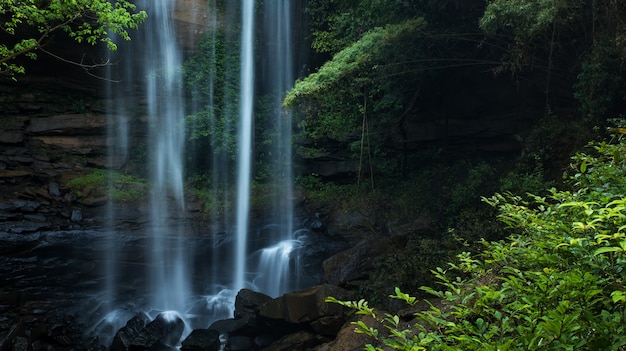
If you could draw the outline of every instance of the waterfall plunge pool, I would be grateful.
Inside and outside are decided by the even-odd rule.
[[[189,296],[185,296],[184,311],[171,311],[168,306],[151,306],[152,295],[160,293],[152,290],[147,272],[152,270],[151,236],[142,233],[96,230],[57,231],[28,234],[0,233],[0,278],[4,282],[0,292],[0,319],[8,323],[29,316],[71,315],[87,327],[86,333],[98,337],[100,343],[107,345],[115,333],[133,316],[143,314],[152,319],[160,312],[170,311],[179,315],[185,322],[185,335],[195,328],[207,328],[213,321],[232,317],[236,292],[232,290],[232,267],[235,227],[230,230],[214,233],[190,232],[182,238],[176,233],[165,237],[164,251],[157,254],[166,258],[177,245],[168,244],[182,239],[190,269],[186,272],[192,285]],[[247,255],[250,269],[246,274],[246,287],[276,297],[276,291],[263,291],[266,286],[280,286],[276,276],[260,272],[269,270],[260,267],[264,264],[272,265],[274,271],[292,270],[285,285],[303,288],[320,283],[322,279],[321,262],[341,244],[329,242],[327,238],[306,228],[295,231],[292,239],[268,246],[268,236],[277,229],[275,224],[259,225],[256,232],[250,234]],[[115,277],[107,276],[107,258],[110,249],[115,250]],[[115,282],[116,294],[107,295],[105,287],[107,281]],[[177,267],[163,267],[175,271]],[[166,288],[176,290],[176,285]],[[116,296],[111,302],[108,296]],[[115,245],[110,247],[112,237]]]

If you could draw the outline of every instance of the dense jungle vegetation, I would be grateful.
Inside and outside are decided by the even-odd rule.
[[[375,207],[381,203],[418,214],[426,211],[437,215],[434,243],[424,234],[411,234],[406,249],[382,259],[369,287],[362,290],[365,299],[354,301],[329,300],[379,320],[379,326],[358,319],[355,331],[373,337],[366,349],[431,350],[622,350],[626,346],[624,269],[625,235],[625,146],[620,127],[626,93],[623,77],[626,66],[626,4],[620,1],[499,0],[481,1],[308,1],[313,27],[313,48],[328,59],[319,69],[298,81],[284,101],[297,112],[301,142],[314,147],[317,141],[330,138],[354,154],[360,165],[353,184],[340,185],[309,179],[317,191],[329,188],[355,189],[342,199],[352,206]],[[514,161],[464,154],[462,150],[443,147],[405,156],[388,141],[404,137],[397,129],[408,115],[419,115],[420,104],[428,103],[429,90],[449,83],[451,72],[459,73],[477,69],[514,80],[535,80],[542,88],[543,102],[531,132],[518,137],[521,147]],[[381,293],[415,306],[426,295],[429,308],[402,318],[370,307],[379,303]],[[393,283],[400,288],[386,292]],[[433,281],[425,277],[431,269]]]

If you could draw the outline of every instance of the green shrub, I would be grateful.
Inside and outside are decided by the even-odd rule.
[[[100,169],[96,169],[90,173],[83,176],[73,179],[68,182],[67,187],[75,193],[79,197],[88,196],[83,191],[88,190],[90,196],[107,196],[116,201],[126,202],[139,200],[145,197],[147,193],[147,185],[145,180],[129,175]]]
[[[573,157],[572,168],[577,172],[570,178],[572,189],[567,191],[550,189],[547,196],[528,195],[524,197],[508,194],[498,194],[482,200],[498,210],[498,217],[513,233],[507,240],[483,242],[484,248],[479,254],[461,253],[448,267],[432,270],[442,290],[431,287],[421,288],[435,297],[429,302],[430,308],[417,313],[409,328],[403,328],[399,316],[381,315],[362,301],[339,301],[333,298],[327,299],[381,320],[388,330],[385,334],[361,322],[355,322],[357,332],[367,334],[378,340],[378,345],[401,350],[623,350],[626,346],[626,223],[626,142],[620,141],[616,143],[595,143],[590,145],[592,153],[580,153]],[[418,303],[416,299],[397,288],[392,298],[401,299],[411,305]],[[368,350],[381,349],[377,346],[367,345]]]

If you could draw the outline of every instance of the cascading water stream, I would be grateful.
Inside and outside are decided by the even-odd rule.
[[[184,311],[187,299],[190,295],[189,266],[186,262],[187,253],[185,249],[184,228],[177,224],[170,223],[169,218],[184,211],[183,168],[184,125],[181,120],[184,115],[182,76],[179,69],[182,64],[181,51],[178,46],[171,17],[175,4],[174,0],[161,1],[147,0],[142,3],[154,19],[147,24],[146,46],[143,59],[146,78],[146,93],[151,142],[153,154],[150,174],[153,189],[150,196],[151,208],[151,224],[150,229],[153,240],[150,268],[151,286],[153,291],[152,304],[153,308],[169,310]]]
[[[115,102],[107,106],[112,120],[109,132],[109,167],[116,170],[129,161],[129,120],[145,105],[148,133],[146,148],[149,164],[146,174],[150,177],[151,188],[149,210],[150,223],[146,227],[146,235],[151,242],[150,249],[145,255],[144,267],[147,280],[136,287],[142,293],[148,295],[150,308],[158,311],[169,310],[184,311],[188,299],[191,294],[188,254],[184,237],[185,228],[170,219],[184,212],[183,167],[184,126],[181,119],[184,115],[183,88],[180,67],[182,63],[181,51],[178,47],[171,16],[176,0],[141,0],[136,3],[138,8],[145,9],[150,15],[137,35],[133,44],[120,43],[122,64],[110,68],[109,75],[113,81],[119,79],[121,83],[107,83],[107,91]],[[119,267],[119,260],[126,260],[118,253],[124,250],[119,242],[121,233],[111,236],[105,259],[106,267],[105,298],[110,310],[114,310],[117,304],[125,301],[117,301],[126,282],[122,280],[123,268]],[[115,231],[115,222],[124,215],[113,200],[109,203],[110,230]]]
[[[254,85],[254,16],[255,0],[242,0],[241,4],[242,8],[241,66],[240,73],[240,115],[239,138],[239,157],[237,192],[237,235],[236,240],[234,280],[234,292],[246,287],[246,270],[247,250],[250,194],[252,143],[253,109]]]
[[[265,0],[264,31],[265,53],[269,58],[264,69],[265,75],[264,79],[271,96],[271,113],[275,123],[277,136],[271,151],[275,158],[275,165],[272,177],[274,183],[278,185],[273,196],[273,211],[278,225],[271,239],[273,245],[262,250],[259,262],[259,270],[262,275],[257,284],[260,290],[271,296],[276,296],[294,289],[298,284],[294,280],[294,273],[291,269],[296,266],[291,264],[293,252],[299,248],[298,240],[293,238],[294,231],[293,220],[293,200],[291,139],[292,135],[291,114],[282,108],[282,102],[287,91],[291,88],[294,81],[291,28],[292,8],[290,0]]]
[[[302,241],[294,234],[293,191],[291,161],[291,116],[282,109],[283,97],[294,81],[291,28],[292,7],[290,0],[265,0],[263,30],[255,29],[255,0],[240,0],[237,19],[226,17],[241,22],[239,46],[225,49],[239,52],[239,69],[225,68],[226,73],[239,72],[239,96],[220,95],[219,104],[212,99],[220,80],[229,78],[217,76],[215,46],[218,30],[228,31],[218,24],[216,0],[210,2],[213,51],[208,88],[208,116],[222,115],[224,123],[211,119],[209,126],[211,134],[225,138],[229,136],[231,117],[238,117],[237,148],[237,165],[223,155],[195,155],[210,160],[213,198],[211,218],[217,224],[199,232],[181,224],[185,211],[183,180],[184,117],[187,109],[183,93],[182,56],[172,19],[176,0],[137,0],[137,7],[150,15],[131,44],[119,45],[124,64],[116,67],[113,75],[128,82],[109,89],[110,96],[118,103],[109,105],[109,114],[116,118],[109,133],[111,155],[129,162],[133,142],[128,129],[132,113],[139,114],[145,111],[145,120],[148,127],[145,158],[149,160],[145,173],[150,177],[149,222],[141,239],[120,232],[112,236],[106,258],[105,297],[109,303],[108,311],[124,311],[117,314],[123,325],[133,313],[173,311],[190,323],[190,328],[205,328],[214,320],[232,317],[236,292],[244,288],[252,288],[274,297],[301,287],[295,281],[299,264],[293,254],[302,247]],[[254,82],[266,94],[270,94],[271,124],[275,129],[272,149],[267,151],[272,157],[273,206],[267,213],[271,218],[261,240],[250,237],[250,209],[251,181],[254,158],[254,134],[255,102],[258,97]],[[228,192],[229,179],[235,173],[237,181],[234,221],[232,214],[217,211]],[[255,78],[255,33],[262,33],[260,49],[267,58],[261,84]],[[143,250],[129,260],[129,250],[121,240],[122,236],[133,242],[139,242]],[[110,207],[111,230],[115,231],[115,221],[123,212],[113,202]],[[230,15],[235,12],[234,1],[227,4]],[[118,161],[113,161],[108,166],[116,169]],[[137,276],[138,266],[143,269],[143,276]],[[225,43],[233,43],[232,35]]]

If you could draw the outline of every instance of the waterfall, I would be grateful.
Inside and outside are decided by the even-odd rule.
[[[149,267],[150,285],[152,292],[152,307],[158,309],[184,311],[186,300],[190,294],[188,265],[185,261],[188,254],[185,249],[184,230],[179,224],[170,223],[170,217],[184,211],[183,175],[183,164],[184,126],[181,119],[184,117],[182,76],[180,70],[182,64],[181,51],[178,46],[171,17],[174,7],[175,0],[144,0],[139,6],[146,8],[151,15],[145,24],[147,33],[143,55],[144,74],[146,78],[145,92],[149,125],[150,155],[150,175],[152,187],[150,197],[150,210],[151,224],[148,229],[152,238],[152,249]]]
[[[180,67],[182,63],[181,51],[178,47],[171,16],[175,0],[144,0],[136,2],[138,7],[151,14],[143,25],[144,29],[137,34],[132,44],[120,43],[120,65],[109,68],[111,80],[107,84],[108,94],[116,101],[107,106],[111,120],[108,168],[118,169],[129,161],[129,143],[128,128],[129,120],[145,106],[146,119],[149,126],[145,157],[150,161],[146,173],[150,179],[151,188],[149,211],[150,223],[146,228],[146,235],[152,243],[145,262],[147,284],[138,288],[144,289],[150,297],[150,307],[159,310],[176,310],[183,311],[191,289],[189,281],[190,266],[186,261],[189,253],[185,250],[184,228],[169,219],[184,212],[183,165],[184,126],[182,122],[184,115],[183,88]],[[117,243],[120,239],[115,233],[111,238],[106,258],[106,299],[113,303],[120,287],[116,277],[120,276],[117,253],[123,248]],[[123,215],[110,200],[109,213],[111,230],[115,231],[115,220]],[[112,83],[119,78],[120,84]]]
[[[119,43],[119,64],[110,68],[110,76],[121,83],[107,83],[107,91],[113,102],[106,107],[110,116],[109,144],[110,160],[108,168],[136,167],[131,160],[137,149],[145,149],[146,169],[135,171],[148,176],[150,181],[149,204],[146,209],[148,219],[141,235],[117,232],[115,223],[124,215],[121,204],[110,203],[109,210],[111,235],[106,255],[103,281],[107,315],[100,323],[123,325],[133,313],[148,313],[174,311],[192,328],[205,328],[214,320],[232,317],[236,293],[243,288],[251,288],[275,296],[296,289],[299,263],[295,257],[302,244],[301,238],[294,235],[293,191],[291,161],[291,115],[282,109],[282,99],[294,82],[291,28],[292,6],[289,0],[264,0],[262,28],[255,28],[255,10],[259,10],[255,1],[241,0],[237,8],[235,0],[227,2],[223,22],[234,21],[242,23],[218,23],[217,0],[211,0],[208,5],[213,47],[208,69],[209,77],[203,84],[210,97],[201,103],[185,100],[183,85],[183,56],[175,30],[172,15],[175,11],[176,0],[137,0],[136,5],[150,15],[130,43]],[[211,151],[192,156],[209,165],[212,201],[209,219],[213,222],[206,228],[191,228],[185,225],[184,163],[185,149],[185,116],[190,110],[205,109],[209,120],[205,126],[216,139],[227,140],[237,130],[236,159],[229,160],[228,147],[211,146]],[[259,146],[254,147],[256,107],[260,92],[269,97],[269,117],[272,130],[271,149],[263,150],[271,175],[267,181],[272,183],[271,206],[266,207],[262,238],[251,228],[251,181]],[[217,31],[226,31],[226,51],[237,52],[239,60],[223,60],[218,64],[238,66],[219,69],[227,75],[237,71],[238,78],[218,76]],[[129,126],[145,125],[147,131],[134,131],[145,138],[145,147],[138,147],[136,138],[130,136]],[[236,196],[232,214],[225,205],[234,174],[236,181]],[[232,85],[225,89],[220,80],[227,80]],[[230,28],[240,29],[235,40]],[[255,59],[260,53],[266,58],[263,62]]]
[[[293,238],[294,229],[293,222],[293,200],[291,138],[291,114],[282,108],[282,102],[287,91],[291,88],[294,81],[292,50],[291,24],[292,12],[291,2],[287,0],[266,0],[264,15],[264,34],[265,52],[264,79],[266,83],[266,90],[271,94],[271,114],[275,123],[277,136],[272,147],[271,151],[274,156],[274,171],[272,175],[274,184],[280,184],[273,195],[273,204],[276,220],[279,224],[271,240],[273,245],[262,250],[259,262],[259,271],[263,276],[259,280],[258,285],[260,290],[271,296],[277,296],[295,288],[292,269],[294,265],[290,264],[293,253],[299,246],[299,242]]]
[[[255,0],[241,0],[242,12],[241,60],[240,79],[240,117],[238,155],[239,161],[237,191],[237,231],[234,274],[234,290],[238,291],[245,287],[249,212],[252,141],[253,113],[254,83],[254,14]]]

